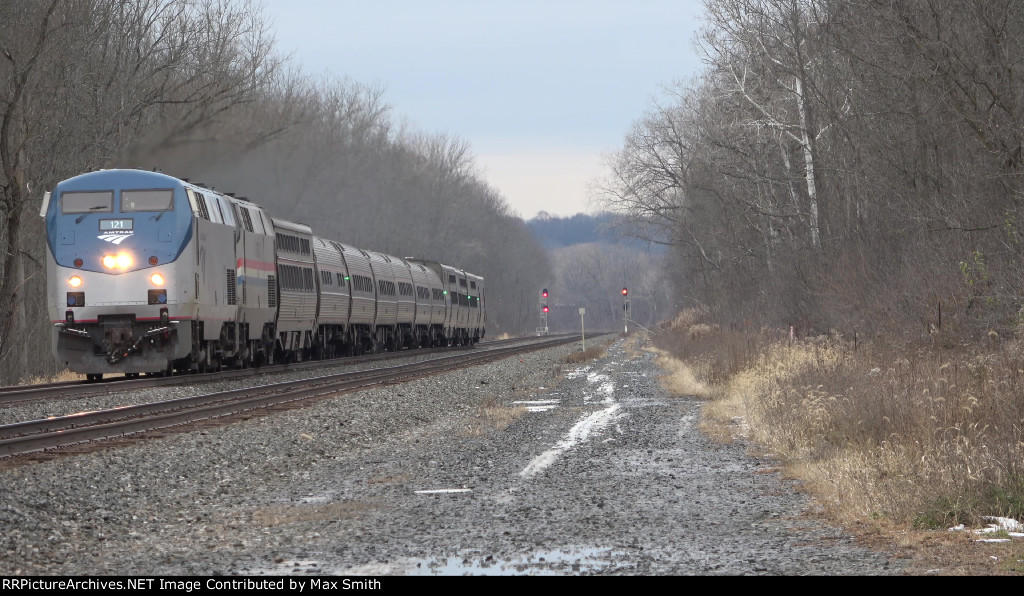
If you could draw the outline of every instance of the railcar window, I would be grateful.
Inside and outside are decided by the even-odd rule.
[[[471,281],[470,284],[470,288],[475,290],[477,287],[477,285],[475,281]]]
[[[432,295],[432,299],[438,302],[442,302],[444,299],[443,290],[436,288],[431,288]]]
[[[367,277],[358,275],[352,275],[351,279],[354,290],[367,293],[373,293],[373,284],[371,279]]]
[[[121,212],[148,211],[169,211],[173,210],[174,203],[173,198],[173,189],[154,189],[150,190],[121,190]]]
[[[460,278],[459,281],[459,285],[464,288],[467,287],[466,279],[464,278]]]
[[[276,233],[276,241],[278,250],[290,252],[309,256],[311,253],[311,245],[308,239],[301,238],[283,233]]]
[[[87,192],[63,192],[61,195],[61,212],[64,214],[79,213],[102,212],[112,212],[113,208],[113,191],[91,191]]]
[[[281,279],[281,288],[285,290],[303,292],[315,292],[315,278],[312,269],[305,268],[287,265],[280,265],[278,269]]]
[[[413,296],[413,286],[406,282],[398,282],[398,290],[401,295],[406,296]]]
[[[454,275],[449,275],[449,283],[451,284],[455,284],[456,280],[456,276]]]
[[[430,290],[428,288],[417,286],[416,288],[417,296],[420,300],[429,301],[431,298]]]

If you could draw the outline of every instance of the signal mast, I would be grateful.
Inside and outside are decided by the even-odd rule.
[[[621,292],[623,297],[624,328],[624,334],[628,334],[628,323],[630,316],[630,305],[629,292],[627,287],[623,287]]]
[[[539,303],[540,301],[540,326],[537,331],[538,335],[548,335],[548,316],[549,308],[547,304],[547,299],[549,295],[548,289],[544,288],[540,293]]]

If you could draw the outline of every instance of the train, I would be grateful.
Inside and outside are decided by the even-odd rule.
[[[60,182],[44,197],[40,215],[44,218],[47,249],[47,305],[52,327],[52,352],[58,364],[95,382],[107,374],[141,375],[197,372],[425,347],[475,344],[485,336],[485,278],[453,265],[422,258],[402,258],[319,237],[308,225],[274,217],[255,202],[157,171],[112,169],[85,173]]]

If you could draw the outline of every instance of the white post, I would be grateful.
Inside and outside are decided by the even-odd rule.
[[[583,352],[586,350],[585,345],[585,333],[584,320],[585,310],[584,306],[579,308],[579,313],[581,317],[581,325],[582,347]]]

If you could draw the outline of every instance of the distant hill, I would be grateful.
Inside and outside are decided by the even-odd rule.
[[[599,243],[614,244],[620,241],[616,234],[609,230],[614,215],[607,213],[592,215],[579,213],[570,217],[559,217],[553,216],[541,211],[536,217],[527,221],[527,226],[532,233],[546,248],[553,249],[579,244],[590,243]]]
[[[604,213],[593,215],[580,213],[569,217],[556,217],[542,211],[534,218],[525,222],[532,234],[545,248],[552,250],[582,244],[593,243],[615,245],[626,245],[634,247],[644,247],[651,252],[660,253],[664,250],[664,246],[650,245],[635,238],[623,238],[611,227],[615,217],[612,213]]]

